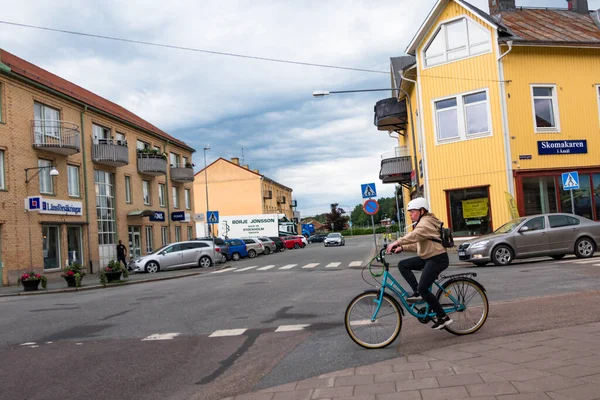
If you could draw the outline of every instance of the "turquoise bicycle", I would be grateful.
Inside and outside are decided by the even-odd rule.
[[[369,271],[375,280],[382,276],[381,288],[368,290],[354,298],[347,307],[345,315],[345,327],[352,340],[360,346],[371,349],[383,348],[394,342],[401,330],[404,310],[425,324],[431,321],[436,315],[426,302],[408,303],[405,299],[411,295],[393,278],[389,271],[389,264],[385,259],[385,247],[368,265]],[[454,322],[450,325],[443,328],[454,335],[465,335],[475,333],[484,325],[489,313],[489,303],[483,286],[474,279],[477,273],[461,273],[449,275],[441,275],[434,284],[437,288],[437,298],[447,314],[451,314]],[[380,262],[381,272],[375,272],[376,262]]]

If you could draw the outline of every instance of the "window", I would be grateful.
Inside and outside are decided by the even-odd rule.
[[[182,156],[182,166],[185,167],[186,167],[190,164],[188,158],[184,156],[183,158]]]
[[[40,193],[53,194],[53,178],[50,173],[52,162],[48,160],[40,159],[38,161],[38,167],[46,167],[40,170],[38,177],[39,176]]]
[[[36,102],[34,104],[34,116],[35,120],[34,125],[34,130],[36,137],[36,143],[46,143],[46,137],[60,139],[60,114],[59,110],[50,107]]]
[[[181,241],[181,228],[180,226],[176,226],[175,229],[175,241],[177,242]]]
[[[558,212],[558,204],[555,181],[555,177],[552,176],[548,177],[529,177],[523,178],[522,186],[523,192],[523,199],[526,216],[530,215],[550,213],[554,213]]]
[[[60,256],[61,243],[60,242],[60,231],[58,226],[43,226],[42,230],[43,238],[43,260],[44,270],[49,270],[56,269],[61,267]]]
[[[475,22],[465,18],[447,23],[441,26],[429,44],[424,51],[425,65],[431,66],[468,57],[473,55],[482,54],[491,51],[491,41],[489,32]]]
[[[137,140],[136,145],[136,149],[138,150],[149,149],[150,147],[151,146],[147,143],[139,140]]]
[[[558,104],[555,84],[546,86],[531,86],[533,105],[533,112],[535,131],[538,132],[556,132],[560,131],[559,117],[558,112]]]
[[[6,189],[5,166],[5,152],[4,150],[0,150],[0,189]]]
[[[148,254],[152,253],[153,249],[153,231],[152,226],[147,226],[145,227],[146,235],[146,253]]]
[[[150,182],[145,180],[143,180],[143,200],[145,205],[150,205]]]
[[[548,216],[549,222],[549,224],[551,228],[555,228],[569,226],[579,225],[580,223],[579,219],[570,216],[564,215],[550,215]]]
[[[112,248],[116,241],[116,220],[115,203],[114,186],[115,188],[114,174],[109,172],[94,170],[95,180],[95,186],[98,229],[98,245],[105,246]],[[104,260],[108,263],[108,258]],[[107,249],[105,247],[101,252]],[[111,253],[108,253],[109,257]]]
[[[116,134],[117,140],[117,144],[121,145],[125,145],[127,144],[125,135],[123,133],[117,132]]]
[[[190,189],[185,189],[185,208],[189,210],[190,209],[191,209],[190,193]]]
[[[191,226],[188,226],[187,229],[188,240],[192,240],[193,238],[193,230]]]
[[[164,226],[162,226],[161,229],[161,233],[162,245],[164,246],[168,244],[168,227]]]
[[[68,175],[68,190],[69,196],[74,197],[80,197],[80,193],[79,170],[79,166],[67,165]]]
[[[109,142],[111,138],[111,130],[108,128],[99,125],[93,124],[93,132],[94,142],[99,143],[105,143],[103,144],[109,143]]]
[[[159,193],[158,191],[159,199],[159,206],[164,207],[165,207],[166,204],[165,203],[166,195],[165,184],[159,183],[158,188],[159,186]]]
[[[446,191],[447,197],[448,207],[451,226],[455,236],[465,236],[480,235],[490,233],[492,229],[490,218],[491,213],[490,210],[489,187],[477,187]]]
[[[437,135],[437,142],[461,140],[488,135],[491,135],[491,115],[489,107],[488,94],[486,90],[473,93],[470,93],[436,101],[434,102],[436,131]]]
[[[173,205],[174,208],[179,208],[179,203],[178,188],[176,187],[172,187]]]
[[[545,229],[545,222],[544,217],[537,217],[531,219],[524,224],[523,227],[527,227],[530,231],[542,230]]]
[[[161,150],[159,146],[153,146],[153,149],[159,153],[161,153]]]
[[[129,176],[125,176],[125,189],[126,203],[131,203],[131,177]]]
[[[176,167],[176,168],[180,167],[180,157],[179,155],[174,153],[170,153],[170,163],[171,167]]]
[[[575,214],[589,219],[593,219],[592,205],[593,203],[593,192],[590,183],[590,174],[579,174],[579,189],[572,190],[573,194],[574,206],[572,205],[571,198],[571,190],[564,190],[560,176],[558,177],[559,185],[559,194],[562,212],[571,213],[574,207]]]

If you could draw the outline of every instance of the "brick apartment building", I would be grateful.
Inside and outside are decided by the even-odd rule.
[[[49,277],[57,275],[66,262],[77,261],[95,272],[116,256],[116,245],[120,239],[129,248],[129,256],[146,254],[167,243],[191,238],[195,235],[191,217],[194,205],[192,185],[194,176],[191,160],[193,149],[120,106],[0,49],[0,273],[2,285],[15,285],[20,273],[27,270],[43,271]]]

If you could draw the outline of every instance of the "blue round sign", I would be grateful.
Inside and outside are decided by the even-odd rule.
[[[377,201],[373,199],[369,199],[364,203],[363,208],[366,214],[370,215],[374,215],[378,213],[379,209],[379,205]]]

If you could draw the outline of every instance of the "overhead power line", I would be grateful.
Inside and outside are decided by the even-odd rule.
[[[273,62],[299,65],[335,69],[373,73],[389,74],[389,71],[383,71],[349,67],[305,62],[263,57],[247,55],[235,53],[216,51],[180,46],[165,44],[122,38],[93,34],[45,27],[0,20],[0,24],[16,26],[28,28],[62,33],[102,39],[132,43],[158,47],[197,52],[209,54],[258,60]]]

